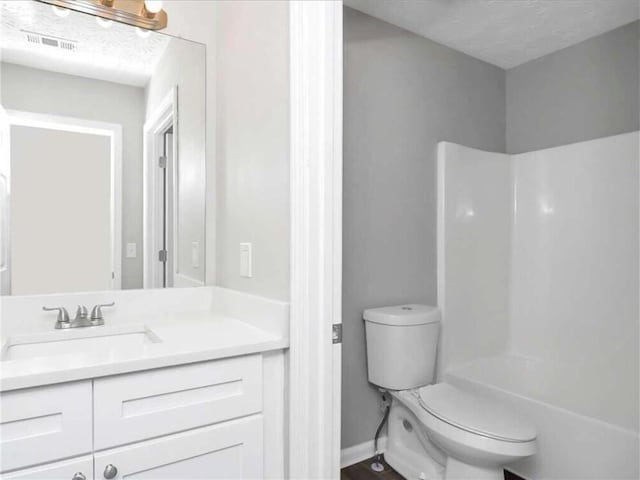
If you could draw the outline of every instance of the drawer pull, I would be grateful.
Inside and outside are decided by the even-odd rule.
[[[114,465],[110,464],[106,466],[103,474],[105,478],[109,480],[115,478],[118,472],[117,468]]]
[[[73,475],[72,480],[86,480],[86,476],[81,472],[77,472]]]

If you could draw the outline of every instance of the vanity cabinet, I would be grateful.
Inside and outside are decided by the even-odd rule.
[[[246,356],[172,367],[98,379],[94,380],[94,435],[95,449],[99,450],[161,436],[260,412],[262,408],[262,355]]]
[[[159,438],[101,452],[95,454],[95,479],[108,478],[105,474],[110,469],[117,474],[113,478],[168,480],[262,478],[262,415],[248,417]]]
[[[2,479],[53,479],[76,480],[132,478],[136,479],[261,478],[263,473],[263,358],[260,354],[189,364],[70,383],[0,393],[2,412],[0,430],[1,465]]]
[[[71,480],[92,480],[94,477],[93,455],[88,455],[80,458],[52,463],[40,466],[0,475],[3,480],[56,480],[60,479]]]
[[[13,470],[29,466],[90,453],[92,449],[92,381],[88,380],[78,382],[12,391],[0,394],[0,453],[1,471]]]

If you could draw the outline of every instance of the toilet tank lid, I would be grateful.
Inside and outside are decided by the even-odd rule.
[[[364,310],[363,317],[365,321],[386,325],[399,326],[409,326],[440,322],[440,312],[438,308],[433,306],[414,304],[407,304],[405,305],[399,305]]]

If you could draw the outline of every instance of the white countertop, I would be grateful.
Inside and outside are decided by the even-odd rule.
[[[123,319],[110,325],[108,317],[105,325],[101,326],[54,331],[52,327],[42,334],[48,339],[69,338],[98,335],[118,335],[146,329],[152,331],[161,342],[141,344],[138,348],[116,348],[91,352],[70,352],[56,355],[0,361],[0,391],[4,391],[106,376],[136,371],[288,348],[288,336],[269,332],[243,321],[209,311],[198,313],[176,314],[172,313],[132,318],[129,322]],[[4,352],[8,345],[20,342],[21,335],[9,335],[1,340]]]

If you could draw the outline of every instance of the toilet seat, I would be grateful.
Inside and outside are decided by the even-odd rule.
[[[424,387],[418,390],[417,395],[421,407],[431,415],[444,422],[467,432],[496,440],[518,443],[530,442],[536,439],[536,431],[534,426],[513,412],[507,407],[493,400],[468,392],[464,391],[445,383],[441,383]]]

